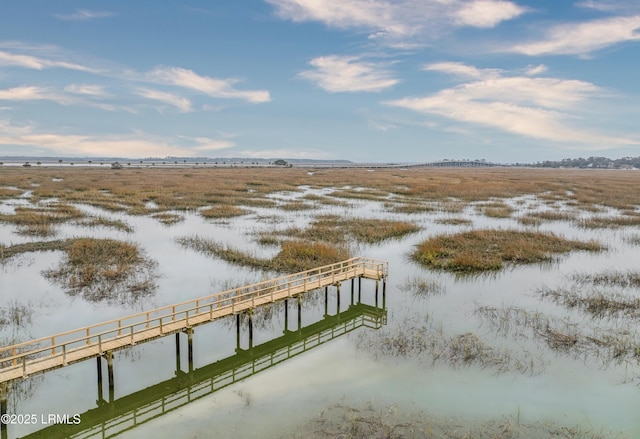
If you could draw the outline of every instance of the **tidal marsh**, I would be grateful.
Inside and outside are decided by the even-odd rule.
[[[335,404],[321,411],[319,415],[307,421],[288,437],[292,439],[329,439],[334,438],[367,439],[373,438],[388,439],[396,438],[419,439],[545,439],[551,438],[562,439],[631,439],[622,432],[598,430],[592,427],[538,421],[527,423],[521,421],[519,412],[498,418],[481,421],[457,417],[446,417],[393,405],[380,407],[370,402],[360,406],[346,405],[342,403]]]
[[[58,268],[47,270],[43,273],[45,277],[60,284],[71,297],[80,296],[91,302],[108,301],[123,303],[134,303],[142,298],[152,295],[156,287],[155,280],[157,276],[155,272],[156,263],[147,257],[135,244],[108,239],[77,238],[66,241],[61,249],[65,252],[66,257],[60,264]]]
[[[317,217],[311,224],[309,228],[303,229],[290,229],[285,231],[285,235],[294,237],[305,240],[320,241],[343,244],[351,240],[367,243],[378,243],[391,238],[400,238],[408,234],[416,232],[421,228],[409,222],[380,219],[354,218],[340,218],[334,215],[330,216],[326,215]]]
[[[224,260],[228,262],[257,269],[269,270],[286,273],[291,273],[308,270],[348,259],[350,255],[346,249],[318,242],[288,241],[281,242],[281,248],[277,255],[270,259],[260,258],[248,253],[198,236],[177,238],[177,242],[184,247],[192,249]]]
[[[568,240],[552,234],[546,233],[511,230],[474,230],[468,232],[446,235],[441,235],[430,238],[420,243],[412,254],[412,258],[425,266],[455,272],[477,272],[503,269],[505,264],[527,264],[552,260],[557,253],[565,253],[576,250],[595,251],[601,251],[602,247],[599,243]]]
[[[242,385],[250,386],[251,405],[240,408],[255,417],[260,430],[274,419],[267,407],[292,407],[292,417],[303,419],[316,401],[346,394],[365,399],[375,390],[390,402],[402,398],[417,408],[481,420],[519,409],[549,426],[560,420],[569,426],[546,429],[559,437],[596,437],[597,431],[619,427],[640,435],[633,412],[640,339],[634,328],[636,317],[626,308],[601,318],[535,293],[545,282],[555,289],[567,282],[582,298],[595,291],[605,292],[609,301],[636,297],[634,261],[639,259],[634,226],[583,228],[578,221],[595,217],[633,217],[640,204],[640,195],[630,189],[640,184],[639,173],[622,171],[515,169],[394,169],[370,171],[355,169],[309,169],[137,168],[32,168],[16,170],[6,167],[0,174],[0,187],[16,187],[0,193],[0,214],[12,215],[17,208],[46,210],[72,206],[83,216],[48,220],[56,237],[20,234],[20,226],[6,219],[0,223],[0,288],[5,298],[34,306],[31,329],[38,337],[130,313],[226,290],[220,281],[227,279],[236,286],[349,258],[356,253],[391,262],[384,300],[368,280],[361,283],[364,304],[385,303],[389,321],[379,331],[364,327],[293,362],[260,373]],[[79,290],[74,296],[66,283],[42,275],[71,267],[67,249],[75,239],[111,239],[137,246],[141,258],[158,262],[146,286],[143,273],[114,294],[86,289],[89,298],[106,297],[90,303]],[[484,276],[466,276],[478,267],[456,270],[418,263],[411,255],[421,242],[444,237],[468,238],[451,230],[486,234],[472,247],[471,258],[494,267]],[[235,352],[233,321],[196,330],[194,341],[196,368]],[[132,389],[155,384],[155,372],[167,355],[166,343],[145,346],[135,371],[125,363],[116,366],[117,380]],[[327,307],[321,290],[302,299],[302,326],[351,307],[348,284],[339,293],[330,286]],[[53,374],[43,383],[43,394],[57,395],[59,407],[75,407],[78,399],[95,400],[95,395],[70,390],[69,377]],[[235,413],[222,392],[215,398],[205,397],[189,406],[210,415],[217,399],[221,402],[221,431],[244,436],[244,423],[227,420]],[[284,308],[280,305],[255,314],[256,339],[282,336]],[[210,220],[200,213],[218,205],[243,210],[241,215]],[[190,422],[181,433],[195,437],[209,434],[209,423],[200,430]],[[443,435],[469,435],[469,431],[443,424]],[[21,407],[28,411],[43,405],[27,396]],[[535,221],[539,235],[517,221],[528,217]],[[150,436],[157,421],[138,427],[141,435]],[[441,249],[449,258],[458,245],[454,239]],[[584,283],[563,276],[580,268]],[[515,427],[505,421],[505,437],[517,437]],[[162,373],[174,376],[171,345],[167,368]],[[80,267],[72,276],[79,280],[92,277]],[[86,379],[96,380],[94,363],[87,366]],[[38,304],[44,294],[55,304],[48,308]],[[246,318],[241,318],[242,341],[246,341]],[[296,310],[294,305],[289,311],[290,331]],[[282,382],[299,383],[293,393]],[[489,437],[503,434],[496,424]],[[601,267],[617,267],[609,275]],[[353,430],[368,433],[364,427],[356,425]]]

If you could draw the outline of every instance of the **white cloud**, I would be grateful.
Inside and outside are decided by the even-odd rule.
[[[377,92],[393,86],[399,82],[382,65],[362,61],[357,57],[331,55],[333,56],[318,57],[313,59],[308,63],[316,69],[301,72],[299,76],[312,82],[329,92]]]
[[[31,125],[17,126],[6,120],[0,120],[0,146],[27,146],[39,148],[47,154],[64,155],[98,156],[109,157],[120,156],[133,158],[155,156],[196,156],[201,155],[203,151],[218,150],[233,147],[234,143],[228,140],[220,140],[204,137],[193,138],[181,137],[168,141],[164,138],[159,138],[141,133],[130,135],[105,135],[101,136],[75,135],[39,132]]]
[[[637,0],[587,0],[576,2],[574,6],[596,10],[601,12],[630,14],[635,12],[640,11],[640,5]]]
[[[526,69],[525,73],[529,76],[535,76],[544,73],[548,70],[547,66],[541,64],[537,66],[530,66]]]
[[[540,41],[514,45],[508,51],[534,56],[548,54],[585,55],[597,50],[613,45],[630,41],[640,41],[640,16],[632,16],[628,17],[615,17],[580,23],[574,23],[555,26],[546,32],[546,37]]]
[[[100,97],[98,96],[107,96],[103,85],[99,85],[93,84],[94,85],[86,84],[71,84],[64,87],[64,91],[75,94]]]
[[[215,98],[240,99],[253,103],[270,102],[270,93],[265,90],[241,90],[235,87],[239,80],[234,78],[221,79],[200,75],[194,71],[178,67],[159,67],[149,72],[138,72],[122,66],[116,66],[105,63],[99,68],[87,66],[61,59],[64,55],[58,48],[46,46],[40,47],[28,46],[21,43],[11,42],[0,42],[0,47],[7,47],[14,51],[29,52],[36,52],[38,56],[28,53],[14,53],[0,49],[0,66],[13,66],[30,69],[39,70],[50,68],[61,68],[81,71],[93,74],[99,77],[114,78],[122,82],[136,82],[177,86],[197,91]],[[72,84],[65,87],[65,92],[81,95],[101,96],[104,90],[97,85],[84,85]],[[162,100],[177,107],[182,111],[186,111],[187,101],[181,98],[172,98],[169,93],[158,91],[153,99],[148,91],[144,97],[151,99]]]
[[[483,28],[492,28],[498,25],[500,22],[516,18],[524,13],[526,9],[508,1],[494,0],[477,0],[475,1],[465,2],[459,10],[455,12],[454,16],[457,24]]]
[[[175,107],[182,112],[188,112],[192,111],[192,106],[191,102],[187,99],[177,95],[171,93],[155,90],[144,88],[140,88],[134,93],[140,96],[148,99],[155,100],[166,103]]]
[[[199,75],[191,70],[177,67],[159,67],[150,72],[146,75],[146,79],[151,82],[178,86],[198,91],[213,97],[242,99],[252,103],[261,103],[270,101],[270,95],[268,91],[260,90],[239,90],[234,88],[234,84],[239,81],[235,79],[218,79]]]
[[[588,82],[550,78],[516,77],[498,77],[471,81],[426,97],[409,97],[387,102],[388,105],[409,109],[421,113],[438,115],[461,122],[481,125],[528,137],[564,143],[581,144],[593,149],[604,149],[626,144],[637,144],[638,140],[601,134],[589,129],[585,129],[575,126],[581,104],[598,94],[599,88]]]
[[[136,110],[130,107],[114,105],[95,101],[87,98],[103,97],[103,94],[95,94],[101,90],[92,87],[87,88],[72,85],[65,87],[64,92],[56,90],[50,87],[27,86],[23,86],[0,90],[0,100],[13,101],[17,102],[24,101],[49,101],[54,102],[60,105],[75,105],[91,107],[101,109],[107,111],[125,111],[136,115]]]
[[[105,11],[91,11],[82,9],[78,9],[76,12],[69,14],[54,14],[54,17],[60,20],[71,21],[84,21],[96,19],[101,18],[107,18],[116,15],[111,12]]]
[[[479,69],[476,67],[457,62],[441,62],[439,63],[435,63],[424,65],[421,70],[430,71],[437,71],[445,73],[453,74],[457,76],[471,78],[480,78],[497,77],[501,75],[501,70],[495,69]]]
[[[0,65],[9,66],[14,66],[38,70],[42,70],[46,68],[59,68],[82,71],[91,72],[92,69],[72,62],[55,60],[32,56],[31,55],[17,54],[4,51],[0,51]]]
[[[23,86],[0,90],[0,100],[19,101],[49,100],[64,105],[72,103],[73,99],[67,96],[58,93],[49,88],[33,86]]]
[[[501,0],[264,0],[274,6],[279,17],[297,22],[312,21],[320,22],[332,28],[365,30],[370,33],[370,38],[395,45],[400,40],[426,40],[428,34],[434,34],[453,27],[466,26],[485,28],[495,27],[503,21],[515,18],[527,11],[511,1]]]

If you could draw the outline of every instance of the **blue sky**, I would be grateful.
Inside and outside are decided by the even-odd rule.
[[[123,157],[213,157],[347,159],[362,162],[414,162],[444,159],[484,159],[501,162],[522,162],[602,155],[614,158],[640,155],[640,6],[639,0],[243,0],[237,1],[3,0],[0,6],[0,155]]]

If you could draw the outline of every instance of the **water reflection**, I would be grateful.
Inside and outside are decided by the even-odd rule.
[[[385,308],[357,302],[350,305],[346,310],[334,315],[325,315],[320,321],[290,331],[286,318],[283,335],[261,344],[244,349],[237,347],[233,355],[194,370],[190,348],[188,371],[182,371],[179,350],[177,352],[175,377],[115,400],[111,391],[109,401],[103,399],[101,386],[99,383],[97,407],[80,414],[80,423],[55,424],[30,434],[26,438],[113,437],[132,429],[251,376],[268,369],[362,327],[378,329],[386,324],[387,313]]]

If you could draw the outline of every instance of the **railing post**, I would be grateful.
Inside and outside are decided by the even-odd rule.
[[[172,306],[172,321],[176,320],[175,319],[176,307],[174,306]]]
[[[17,365],[17,357],[16,359],[17,352],[17,348],[14,346],[12,349],[12,356],[14,357],[12,361],[14,367],[15,366]]]
[[[23,373],[23,378],[25,378],[27,377],[26,370],[26,356],[24,356],[22,357]],[[64,350],[64,345],[63,348]]]
[[[118,336],[122,335],[121,334],[121,320],[118,320]]]
[[[90,328],[86,328],[86,335],[87,339],[86,341],[86,345],[89,345],[90,343]]]
[[[213,303],[211,303],[210,306],[210,320],[213,320]]]
[[[146,326],[144,327],[149,328],[150,322],[149,323],[150,318],[150,314],[148,311],[146,314]]]
[[[51,337],[51,341],[52,349],[51,354],[54,355],[56,354],[55,341],[55,337]]]
[[[131,345],[135,345],[134,336],[134,327],[133,324],[130,328],[130,341]]]
[[[101,356],[103,352],[102,349],[102,336],[100,333],[98,336],[98,341],[99,353]]]
[[[186,310],[186,326],[189,326],[189,310]]]
[[[160,317],[159,320],[159,327],[160,335],[163,335],[163,328],[162,321],[162,317]]]
[[[66,352],[66,344],[63,344],[62,348],[63,352],[63,365],[65,366],[67,365]]]

